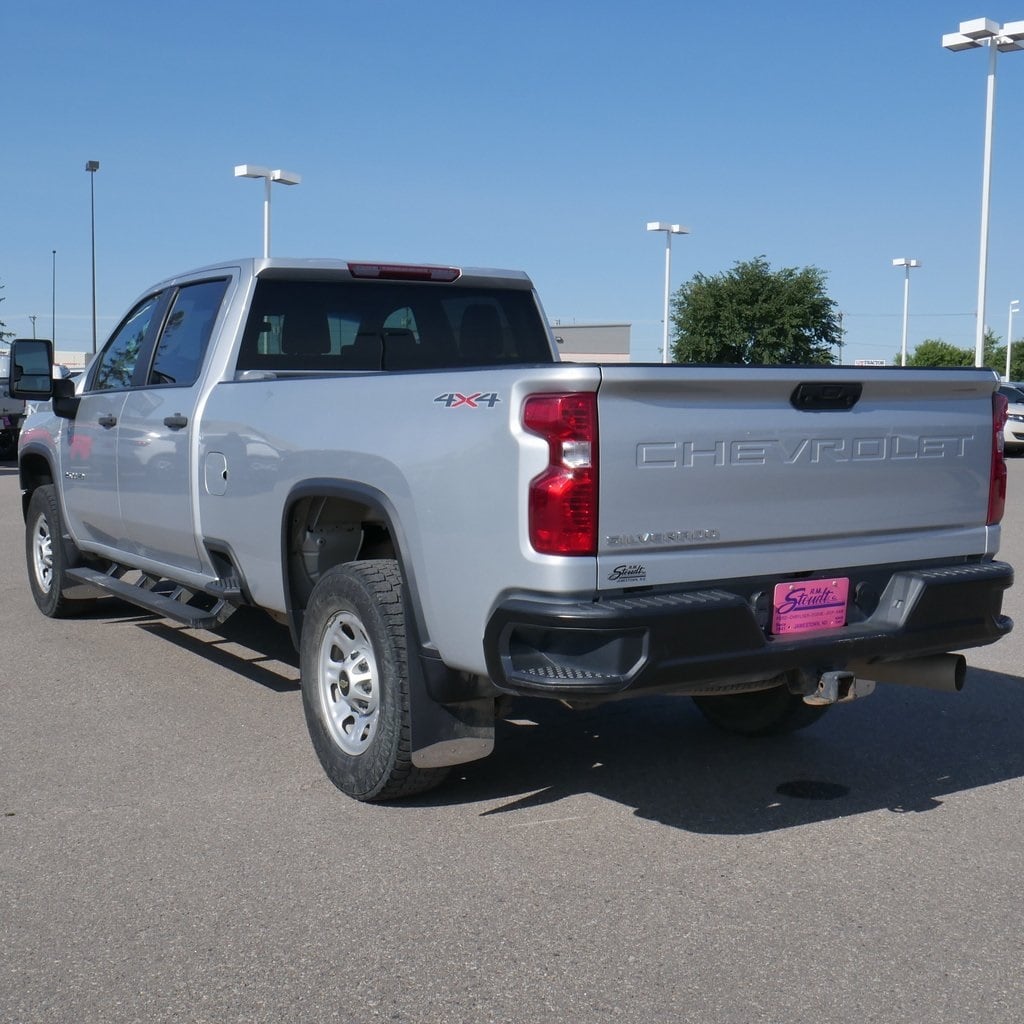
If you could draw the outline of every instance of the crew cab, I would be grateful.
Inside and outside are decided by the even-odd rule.
[[[1006,406],[992,371],[842,367],[589,365],[561,363],[532,281],[521,272],[453,267],[271,258],[229,261],[167,279],[142,292],[77,384],[52,379],[48,342],[17,342],[12,353],[12,393],[44,404],[23,426],[19,456],[29,582],[38,608],[48,616],[74,615],[84,598],[112,594],[187,625],[214,627],[240,606],[256,606],[288,627],[300,654],[304,712],[314,748],[330,780],[355,799],[383,801],[437,786],[451,766],[488,755],[493,746],[495,716],[510,695],[548,697],[574,705],[657,692],[691,696],[715,725],[747,735],[800,728],[834,706],[868,694],[878,681],[958,690],[965,676],[962,650],[998,641],[1013,626],[1000,607],[1013,570],[996,558],[1006,486],[1002,441]]]

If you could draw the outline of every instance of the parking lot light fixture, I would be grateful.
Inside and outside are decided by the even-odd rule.
[[[90,207],[91,229],[91,255],[92,277],[92,353],[97,352],[97,324],[96,301],[96,259],[95,236],[95,215],[94,188],[95,174],[101,165],[95,160],[88,160],[85,165],[85,170],[90,174]]]
[[[299,174],[279,169],[272,170],[260,165],[244,164],[235,166],[234,173],[236,177],[263,178],[265,183],[263,236],[264,234],[263,254],[264,258],[269,257],[270,247],[270,221],[271,187],[272,182],[288,185],[298,185],[302,180]]]
[[[921,265],[919,260],[907,258],[897,258],[892,260],[892,266],[897,267],[903,267],[905,271],[901,352],[901,366],[906,366],[907,354],[908,328],[910,270]]]
[[[667,364],[669,360],[668,344],[669,334],[669,309],[671,266],[671,238],[673,234],[689,234],[689,229],[678,224],[657,221],[647,223],[646,228],[648,232],[657,231],[665,232],[666,240],[665,273],[663,320],[662,364]]]
[[[1011,370],[1011,358],[1012,340],[1013,320],[1014,316],[1019,310],[1019,300],[1012,300],[1009,305],[1009,312],[1006,349],[1005,381],[1009,382]]]
[[[942,47],[954,52],[987,46],[989,50],[983,166],[982,199],[976,325],[975,365],[979,367],[984,364],[984,345],[991,169],[996,67],[998,53],[1024,49],[1024,21],[1009,22],[1001,26],[989,18],[978,18],[960,23],[958,32],[942,35]]]

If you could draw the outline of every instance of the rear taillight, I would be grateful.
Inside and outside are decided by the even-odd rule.
[[[997,391],[992,398],[993,418],[993,434],[987,524],[994,525],[999,524],[1004,514],[1007,488],[1007,469],[1004,456],[1004,429],[1007,421],[1008,399]]]
[[[539,553],[561,555],[595,555],[597,547],[598,474],[597,469],[597,395],[589,393],[543,394],[530,396],[524,404],[523,423],[525,429],[544,438],[549,444],[549,463],[547,469],[531,481],[529,491],[529,528],[531,545]]]

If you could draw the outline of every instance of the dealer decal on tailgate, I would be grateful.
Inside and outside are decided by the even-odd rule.
[[[840,627],[846,623],[847,603],[849,588],[848,577],[777,584],[774,590],[771,630],[773,634],[788,634]]]

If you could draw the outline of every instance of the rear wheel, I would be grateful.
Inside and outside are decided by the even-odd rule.
[[[33,493],[28,506],[25,541],[27,569],[33,597],[40,611],[49,617],[67,617],[79,613],[92,604],[91,600],[70,600],[63,594],[67,586],[66,570],[76,564],[75,549],[63,541],[59,503],[53,484],[39,486]]]
[[[401,576],[395,561],[382,559],[337,566],[323,575],[313,591],[305,613],[301,641],[301,682],[306,722],[315,751],[327,775],[339,789],[358,800],[390,800],[423,792],[440,784],[448,774],[448,769],[420,769],[412,764],[406,637]]]
[[[749,736],[762,736],[786,734],[805,728],[817,722],[829,707],[805,704],[801,695],[792,693],[784,684],[771,689],[745,693],[693,697],[694,702],[705,717],[718,728],[734,734]]]

